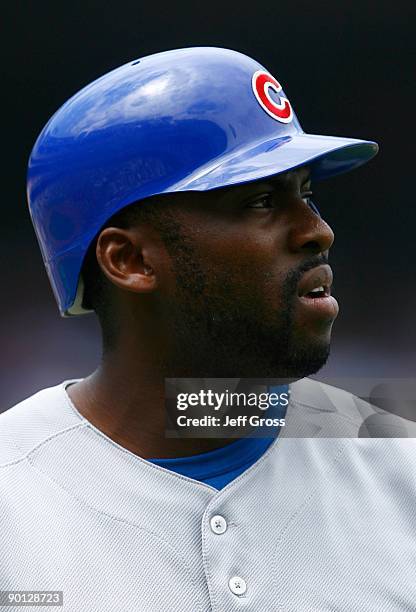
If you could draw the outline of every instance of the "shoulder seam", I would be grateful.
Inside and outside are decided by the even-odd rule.
[[[11,461],[7,461],[4,463],[0,463],[0,468],[4,468],[18,463],[26,459],[34,452],[49,441],[56,437],[60,435],[68,432],[75,429],[83,427],[87,427],[87,422],[82,421],[74,425],[58,431],[44,439],[24,453],[15,443],[12,439],[12,443],[16,449],[23,453],[20,457]]]

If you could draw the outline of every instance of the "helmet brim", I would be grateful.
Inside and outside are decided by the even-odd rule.
[[[321,180],[347,172],[364,164],[376,155],[378,151],[378,146],[376,142],[348,138],[306,134],[298,134],[260,142],[250,148],[243,151],[237,151],[207,168],[200,168],[197,173],[188,177],[181,185],[176,185],[174,190],[208,190],[253,181],[289,171],[301,166],[309,165],[313,180]]]

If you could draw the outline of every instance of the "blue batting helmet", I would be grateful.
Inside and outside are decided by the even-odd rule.
[[[37,139],[30,157],[28,175],[28,198],[31,215],[49,277],[62,315],[80,314],[87,311],[82,305],[83,289],[81,269],[88,247],[107,220],[123,207],[153,195],[183,191],[203,191],[242,183],[278,174],[308,163],[314,179],[321,179],[350,170],[366,162],[376,154],[378,147],[374,142],[338,137],[305,134],[280,84],[265,68],[249,57],[227,49],[200,47],[158,53],[128,63],[99,78],[69,99],[51,118]]]

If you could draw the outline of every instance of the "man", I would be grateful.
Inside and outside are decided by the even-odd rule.
[[[63,591],[64,610],[134,610],[138,612],[279,611],[400,611],[416,609],[415,563],[414,448],[413,440],[356,440],[364,418],[375,415],[370,406],[345,392],[307,379],[325,363],[338,306],[331,294],[332,274],[327,262],[334,234],[311,201],[313,181],[349,170],[372,158],[378,146],[366,141],[304,134],[279,82],[254,60],[230,50],[195,47],[137,59],[94,82],[68,101],[47,124],[31,154],[28,187],[30,210],[61,313],[68,316],[95,310],[103,330],[103,361],[91,376],[42,391],[0,416],[0,536],[1,540],[0,589],[18,591]],[[165,379],[274,379],[291,388],[284,430],[267,438],[165,438]]]

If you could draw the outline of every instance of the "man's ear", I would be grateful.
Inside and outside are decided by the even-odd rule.
[[[157,286],[157,279],[152,266],[147,259],[146,249],[140,238],[140,233],[132,229],[124,229],[116,227],[107,227],[100,234],[97,241],[96,250],[97,261],[108,280],[119,288],[136,293],[148,293],[154,291]]]

